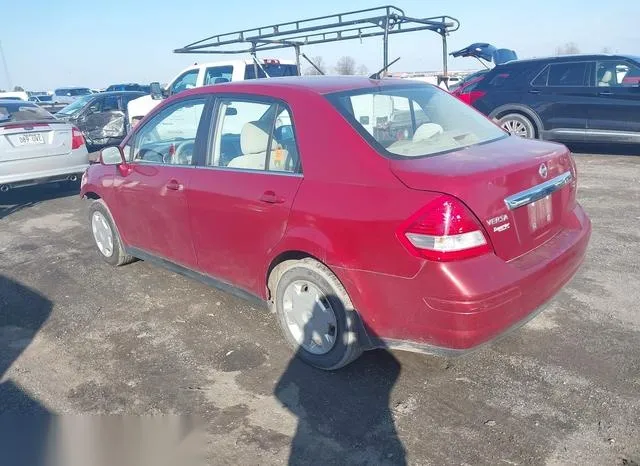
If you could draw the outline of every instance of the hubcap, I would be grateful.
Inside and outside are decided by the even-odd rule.
[[[99,250],[105,257],[111,257],[113,253],[113,233],[107,221],[102,213],[97,211],[93,213],[91,223],[94,239]]]
[[[514,135],[527,138],[530,137],[528,129],[526,125],[522,122],[518,120],[507,120],[503,122],[501,127],[512,135]]]
[[[335,314],[326,296],[317,286],[309,282],[300,280],[292,283],[285,289],[283,297],[283,307],[285,318],[289,331],[296,342],[307,351],[313,354],[319,355],[328,353],[335,346],[337,331],[337,322]]]

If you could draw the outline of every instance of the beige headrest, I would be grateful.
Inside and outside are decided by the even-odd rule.
[[[249,154],[261,152],[265,152],[268,144],[269,134],[260,127],[258,121],[246,123],[242,128],[240,141],[241,145],[242,154]]]
[[[413,137],[413,141],[416,141],[428,139],[438,134],[443,134],[443,128],[439,124],[431,123],[426,123],[418,127]]]

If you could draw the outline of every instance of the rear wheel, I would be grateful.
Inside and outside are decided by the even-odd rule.
[[[514,135],[526,138],[536,138],[536,132],[534,124],[529,118],[521,114],[515,113],[511,113],[502,117],[498,120],[501,127],[512,135]]]
[[[108,263],[115,266],[124,265],[133,262],[135,258],[125,253],[120,237],[109,212],[106,206],[102,200],[98,199],[91,204],[90,211],[90,226],[96,248],[100,256]]]
[[[312,259],[308,258],[300,260],[284,262],[275,268],[269,280],[272,292],[273,303],[283,335],[288,344],[295,350],[298,357],[307,363],[323,370],[333,370],[343,367],[358,358],[362,352],[357,333],[357,316],[345,289],[332,272],[324,265]]]

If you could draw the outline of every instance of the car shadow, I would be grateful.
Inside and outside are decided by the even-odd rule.
[[[56,183],[46,184],[13,189],[7,192],[0,192],[0,219],[7,217],[17,212],[34,206],[44,201],[70,196],[79,193],[79,183],[62,182]]]
[[[574,154],[592,154],[605,155],[628,156],[636,156],[640,155],[640,148],[638,145],[614,144],[596,144],[577,143],[573,144],[566,144]]]
[[[356,361],[338,371],[324,371],[313,367],[304,362],[296,355],[291,359],[275,387],[274,394],[281,403],[299,419],[290,450],[289,465],[331,465],[335,464],[406,465],[406,454],[405,449],[397,434],[390,404],[390,394],[401,372],[401,364],[388,350],[367,351]]]
[[[8,277],[0,275],[0,463],[8,465],[30,465],[37,466],[46,464],[46,449],[52,414],[48,409],[7,375],[9,369],[28,346],[49,317],[52,309],[52,302],[37,292]]]

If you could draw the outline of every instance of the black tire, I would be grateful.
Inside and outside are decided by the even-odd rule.
[[[362,353],[358,332],[358,317],[346,291],[335,275],[323,264],[311,258],[306,259],[286,261],[278,265],[272,272],[269,279],[273,309],[277,315],[281,330],[287,344],[296,352],[296,356],[312,366],[325,370],[335,370],[345,366],[357,359]],[[314,354],[308,351],[295,340],[287,324],[283,303],[285,289],[294,282],[300,280],[310,282],[321,291],[335,314],[337,326],[334,345],[326,354]]]
[[[532,139],[537,137],[536,125],[526,116],[518,113],[510,113],[501,117],[498,121],[499,125],[508,132],[513,135]]]
[[[99,256],[106,262],[114,266],[120,266],[128,264],[134,261],[136,257],[126,254],[119,234],[111,215],[106,205],[102,199],[99,199],[92,202],[89,211],[89,224],[95,248]],[[100,213],[105,220],[111,232],[113,240],[112,255],[105,255],[98,246],[94,232],[93,234],[92,220],[96,212]]]

